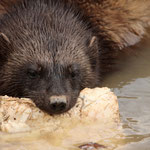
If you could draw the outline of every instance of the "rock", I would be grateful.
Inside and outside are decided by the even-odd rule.
[[[6,96],[0,96],[0,130],[4,132],[13,133],[29,131],[34,130],[46,130],[48,126],[49,132],[53,132],[60,129],[63,130],[64,125],[66,129],[66,123],[70,122],[70,124],[73,122],[83,122],[85,123],[90,121],[92,122],[97,121],[101,121],[105,123],[119,123],[120,120],[119,115],[119,108],[117,98],[108,88],[101,88],[89,89],[87,88],[82,91],[81,92],[76,105],[71,110],[66,113],[60,115],[56,115],[52,116],[44,112],[37,108],[33,102],[29,99],[24,98],[18,99],[20,98],[14,98]]]

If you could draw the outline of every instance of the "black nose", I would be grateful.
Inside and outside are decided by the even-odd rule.
[[[57,114],[62,113],[66,110],[67,104],[66,96],[51,96],[50,99],[50,110],[53,114]]]

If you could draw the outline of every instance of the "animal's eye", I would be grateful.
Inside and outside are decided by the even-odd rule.
[[[71,70],[70,73],[71,78],[73,78],[73,79],[79,76],[79,71],[77,70]]]
[[[71,74],[70,74],[72,78],[75,78],[76,77],[76,73],[75,72],[71,72]]]
[[[31,69],[27,71],[27,74],[29,78],[34,79],[38,77],[39,75],[37,71],[35,70],[31,70]]]
[[[79,69],[78,65],[71,65],[73,66],[69,66],[68,69],[69,72],[68,72],[71,78],[73,78],[73,79],[79,76]]]

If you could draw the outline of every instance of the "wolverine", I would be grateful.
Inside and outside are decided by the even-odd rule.
[[[125,47],[133,45],[139,41],[145,33],[145,29],[149,26],[150,17],[149,4],[148,0],[145,0],[145,3],[135,0],[131,1],[119,0],[111,1],[113,0],[78,0],[76,1],[68,0],[12,0],[7,2],[7,0],[2,0],[0,3],[1,8],[0,25],[0,95],[6,95],[16,97],[20,97],[31,98],[36,105],[36,106],[50,114],[58,114],[66,112],[74,106],[81,90],[86,87],[93,88],[100,85],[102,76],[109,65],[106,61],[113,59],[115,55]]]
[[[24,0],[11,8],[2,18],[0,21],[0,73],[0,95],[6,95],[10,96],[31,98],[39,108],[51,114],[63,113],[73,107],[81,90],[86,87],[93,87],[98,86],[100,74],[99,68],[98,49],[98,45],[96,37],[94,36],[92,32],[83,20],[79,13],[74,10],[71,5],[66,5],[60,1],[48,0]]]

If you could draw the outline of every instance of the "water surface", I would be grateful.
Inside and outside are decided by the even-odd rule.
[[[114,73],[108,76],[103,84],[105,86],[107,86],[111,88],[118,97],[120,109],[121,118],[123,125],[123,131],[125,135],[122,140],[124,140],[121,150],[150,150],[150,40],[148,40],[141,43],[136,47],[138,54],[139,55],[133,56],[125,61],[123,60],[120,65],[122,68],[121,70]]]

